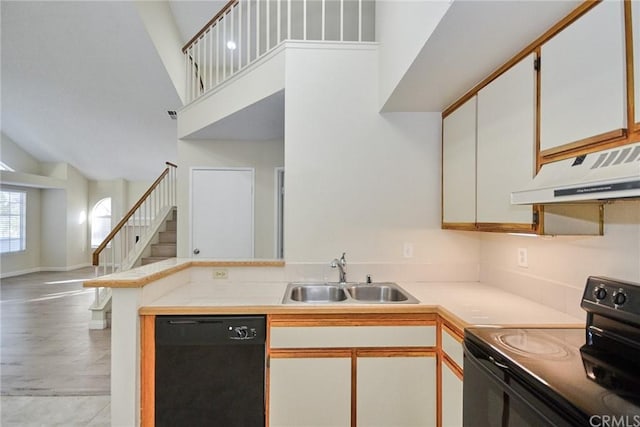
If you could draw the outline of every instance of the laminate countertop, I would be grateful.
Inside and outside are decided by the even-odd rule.
[[[199,260],[174,258],[127,271],[96,278],[84,283],[85,287],[140,288],[145,293],[138,312],[143,315],[192,314],[306,314],[393,313],[438,313],[462,328],[474,325],[516,326],[584,327],[586,317],[576,317],[493,286],[479,282],[447,282],[395,281],[404,289],[419,300],[418,304],[307,303],[283,304],[283,298],[288,282],[298,278],[297,272],[289,276],[290,270],[279,268],[285,266],[285,262],[269,260]],[[234,279],[211,280],[211,270],[220,267],[232,269]],[[160,286],[150,286],[168,281],[178,283],[164,288]],[[576,297],[575,306],[571,313],[579,312],[580,297]]]
[[[577,318],[546,306],[488,285],[476,282],[411,282],[396,282],[404,289],[419,300],[419,304],[380,304],[332,303],[312,304],[306,303],[284,304],[283,300],[287,282],[232,282],[198,281],[185,284],[143,305],[139,312],[144,315],[183,314],[273,314],[398,313],[438,313],[462,328],[473,325],[517,326],[584,327],[586,318]]]

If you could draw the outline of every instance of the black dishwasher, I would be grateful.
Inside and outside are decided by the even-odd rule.
[[[155,366],[155,425],[159,427],[166,426],[219,426],[230,427],[237,426],[248,427],[265,425],[265,404],[264,399],[266,322],[264,316],[157,316],[155,327],[156,357]]]

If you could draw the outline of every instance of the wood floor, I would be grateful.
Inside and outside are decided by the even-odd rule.
[[[93,277],[93,268],[87,268],[68,272],[35,273],[4,279],[0,282],[0,327],[1,331],[0,348],[0,420],[2,426],[55,425],[109,425],[110,415],[110,330],[88,330],[88,323],[90,315],[88,308],[93,300],[93,289],[82,289],[82,281]]]

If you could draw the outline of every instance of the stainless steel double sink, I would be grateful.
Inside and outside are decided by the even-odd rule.
[[[310,283],[298,282],[288,283],[283,300],[283,304],[294,304],[299,303],[320,304],[325,303],[338,304],[342,303],[349,304],[359,303],[366,304],[417,304],[418,300],[394,282],[376,282],[372,283],[350,282],[346,283],[328,282],[323,283],[319,282]]]

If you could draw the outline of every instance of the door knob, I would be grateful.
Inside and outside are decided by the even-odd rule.
[[[201,252],[200,251],[198,248],[195,248],[193,251],[194,254],[197,255]]]

